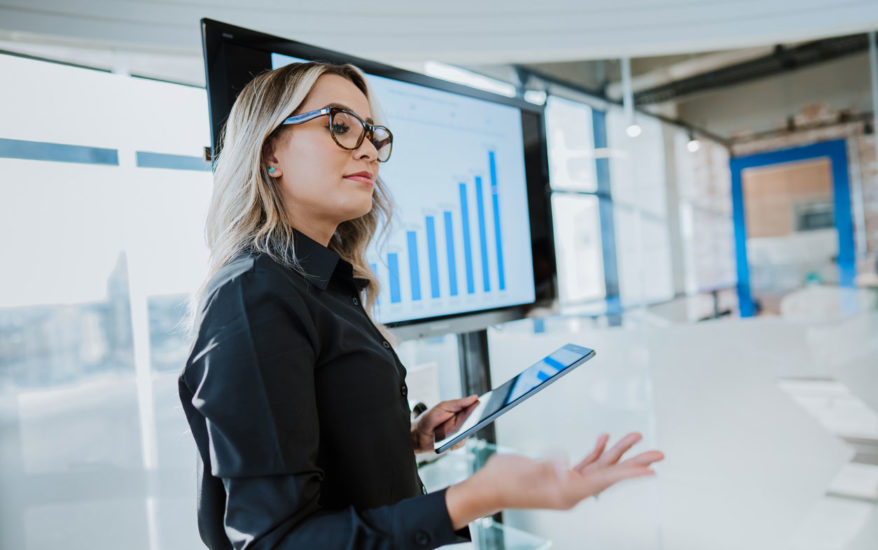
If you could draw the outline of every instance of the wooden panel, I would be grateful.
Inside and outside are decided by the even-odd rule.
[[[811,161],[792,163],[769,167],[745,170],[742,175],[745,211],[748,237],[778,237],[792,234],[795,230],[794,204],[801,203],[832,201],[831,163],[828,158]]]

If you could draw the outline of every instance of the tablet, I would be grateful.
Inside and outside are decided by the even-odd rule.
[[[436,453],[440,453],[450,448],[456,443],[487,425],[500,416],[594,356],[594,350],[572,344],[568,344],[556,350],[500,386],[480,396],[478,403],[457,431],[444,437],[441,433],[436,435],[434,447]]]

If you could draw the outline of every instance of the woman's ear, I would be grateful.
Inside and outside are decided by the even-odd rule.
[[[280,177],[282,173],[279,161],[275,152],[276,140],[276,136],[266,141],[262,149],[262,162],[271,177],[276,178]]]

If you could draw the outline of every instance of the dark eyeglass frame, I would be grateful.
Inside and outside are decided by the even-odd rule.
[[[379,162],[385,162],[389,159],[392,152],[393,138],[393,134],[387,127],[380,125],[374,125],[365,121],[358,115],[351,110],[336,106],[328,106],[317,110],[291,116],[284,120],[280,125],[295,125],[304,123],[319,117],[328,115],[330,118],[330,135],[338,146],[346,150],[355,150],[360,147],[368,133],[370,141],[379,153],[384,145],[384,143],[376,143],[374,140],[376,129],[382,129],[387,132],[389,141],[389,150],[386,156],[383,160],[376,157]],[[332,126],[334,122],[334,116],[339,113],[344,113],[353,117],[361,124],[362,130],[355,146],[351,147],[346,147],[341,144],[336,136],[332,131]]]

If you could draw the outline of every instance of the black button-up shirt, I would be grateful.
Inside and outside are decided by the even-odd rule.
[[[423,549],[466,540],[453,531],[445,503],[444,489],[426,496],[417,472],[411,437],[405,370],[394,351],[364,312],[359,295],[366,281],[353,277],[352,265],[327,248],[297,232],[294,245],[304,273],[280,265],[264,254],[243,255],[226,265],[209,282],[199,313],[196,338],[179,383],[180,395],[200,455],[198,523],[202,539],[213,550],[234,548],[261,549]]]

